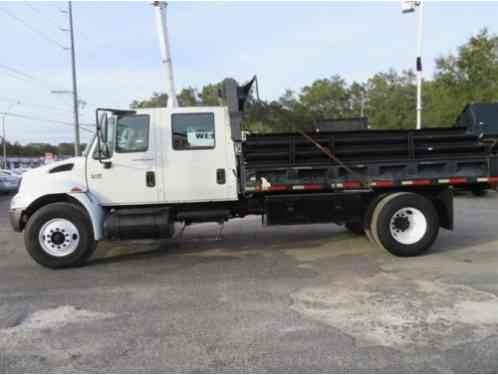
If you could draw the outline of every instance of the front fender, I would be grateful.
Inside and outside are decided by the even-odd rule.
[[[94,197],[89,192],[67,192],[43,195],[31,195],[27,196],[19,193],[12,199],[9,212],[11,223],[15,231],[22,231],[26,222],[28,217],[34,212],[47,204],[58,202],[76,201],[86,210],[91,222],[95,239],[99,240],[103,239],[103,224],[105,213],[104,209],[98,203]]]
[[[103,225],[104,221],[105,213],[102,207],[97,202],[93,196],[89,193],[70,193],[68,195],[77,200],[86,210],[90,218],[92,225],[94,233],[95,240],[101,240],[104,238],[103,231]]]
[[[44,181],[41,181],[37,184],[29,184],[28,187],[24,180],[18,193],[11,199],[10,208],[13,209],[26,209],[38,200],[42,199],[47,196],[64,194],[71,195],[76,192],[81,193],[86,191],[86,187],[81,183],[77,181],[55,181],[50,184]]]

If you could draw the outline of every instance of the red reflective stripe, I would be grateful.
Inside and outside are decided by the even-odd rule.
[[[77,193],[82,192],[82,189],[78,187],[74,187],[72,188],[71,188],[70,192]]]
[[[377,187],[390,187],[394,186],[394,181],[384,180],[380,180],[382,181],[373,181],[374,186]]]
[[[431,185],[432,183],[432,181],[427,179],[417,179],[412,181],[412,185],[417,186],[427,185]]]
[[[459,177],[449,178],[449,183],[454,185],[457,184],[463,184],[467,182],[467,179],[465,178]]]
[[[281,191],[288,190],[288,186],[286,185],[271,185],[268,189],[268,191]]]
[[[322,188],[323,187],[319,184],[305,184],[303,185],[305,190],[321,190]]]
[[[343,183],[343,187],[346,188],[357,188],[361,187],[361,183],[357,181],[347,181]]]

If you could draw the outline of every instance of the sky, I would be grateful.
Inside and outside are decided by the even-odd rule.
[[[297,90],[317,79],[339,74],[349,82],[366,80],[375,73],[391,69],[402,70],[415,67],[416,17],[412,14],[401,14],[400,2],[172,2],[168,5],[168,27],[177,89],[190,86],[198,88],[231,76],[243,82],[257,73],[261,97],[265,99],[277,99],[287,89]],[[71,94],[51,94],[52,90],[71,90],[70,53],[63,48],[69,45],[69,34],[59,28],[67,28],[66,2],[0,2],[0,113],[8,111],[18,117],[6,116],[6,132],[8,141],[57,143],[74,141]],[[128,108],[132,100],[149,98],[153,92],[164,91],[164,68],[161,63],[153,9],[149,2],[73,2],[79,98],[87,103],[81,114],[80,122],[93,129],[95,107]],[[494,34],[498,33],[498,2],[449,2],[425,2],[423,52],[425,76],[430,77],[434,70],[434,59],[452,52],[485,26]],[[88,140],[92,133],[82,130],[82,141]]]

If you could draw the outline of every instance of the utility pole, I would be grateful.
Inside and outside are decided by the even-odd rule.
[[[20,104],[20,102],[18,101],[10,105],[5,113],[3,113],[2,120],[2,138],[3,158],[3,168],[7,170],[7,153],[6,134],[6,130],[5,126],[6,118],[14,106]]]
[[[167,3],[162,1],[154,1],[153,4],[155,8],[156,18],[156,23],[160,46],[161,56],[161,60],[166,68],[166,93],[168,97],[167,107],[173,108],[174,107],[178,107],[178,103],[176,93],[173,70],[168,36],[167,21]]]
[[[73,96],[74,127],[75,135],[74,151],[76,156],[80,156],[80,145],[79,122],[79,116],[77,83],[76,68],[75,54],[74,37],[74,29],[72,11],[72,2],[68,0],[68,10],[69,26],[69,30],[63,29],[61,31],[69,31],[70,35],[70,46],[72,69],[72,84],[73,88],[72,92]],[[65,10],[61,12],[66,13]]]
[[[417,120],[416,126],[419,131],[422,127],[422,86],[423,78],[422,55],[422,48],[423,26],[423,0],[417,1],[401,0],[402,13],[410,13],[415,12],[417,16],[417,40],[416,73],[417,95],[416,112]]]
[[[2,167],[3,169],[7,169],[7,158],[6,141],[5,122],[7,114],[8,113],[4,113],[2,117],[2,136],[3,156],[3,162]]]

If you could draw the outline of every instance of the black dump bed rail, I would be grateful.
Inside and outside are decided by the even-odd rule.
[[[465,128],[438,128],[419,130],[370,130],[364,131],[307,133],[315,142],[298,133],[248,135],[242,144],[241,163],[241,186],[245,192],[296,190],[314,190],[374,187],[385,187],[401,185],[464,184],[491,183],[490,177],[498,176],[497,159],[491,152],[491,144],[481,142],[478,136],[470,133]],[[334,155],[333,159],[316,145],[318,144],[326,148]]]

